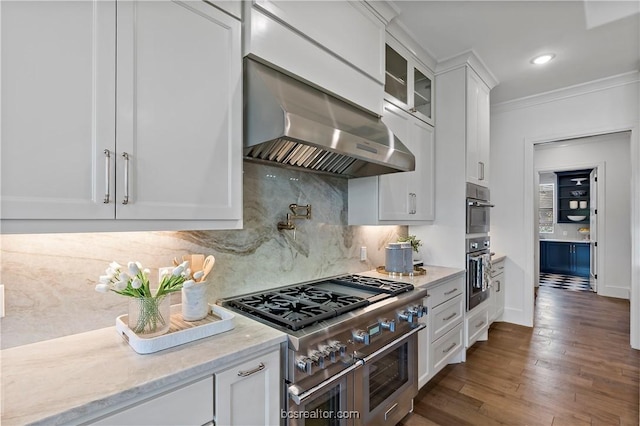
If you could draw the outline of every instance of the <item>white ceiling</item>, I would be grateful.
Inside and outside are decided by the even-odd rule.
[[[494,104],[628,72],[640,69],[640,0],[614,1],[526,1],[518,0],[496,1],[450,1],[393,1],[401,12],[397,19],[399,24],[438,62],[470,50],[474,51],[498,80],[499,84],[491,91],[491,100]],[[534,56],[548,52],[556,53],[555,59],[544,66],[534,66],[529,62]]]

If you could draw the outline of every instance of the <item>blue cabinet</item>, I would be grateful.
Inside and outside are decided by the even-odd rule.
[[[549,241],[540,241],[540,272],[574,275],[588,277],[590,272],[590,244],[586,242],[584,243]]]

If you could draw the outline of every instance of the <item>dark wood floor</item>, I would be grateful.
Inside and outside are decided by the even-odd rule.
[[[639,425],[639,374],[640,352],[629,347],[629,301],[603,297],[587,292],[579,292],[541,287],[536,301],[535,326],[530,328],[504,323],[494,323],[490,329],[489,341],[476,343],[467,353],[467,362],[448,366],[422,388],[414,401],[414,412],[403,419],[400,424],[406,426],[429,425],[586,425]]]

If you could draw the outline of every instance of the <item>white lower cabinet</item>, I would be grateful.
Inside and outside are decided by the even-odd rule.
[[[491,302],[491,307],[489,316],[490,324],[499,319],[500,319],[504,311],[505,301],[505,296],[504,287],[505,283],[504,264],[504,260],[492,264],[491,275],[491,286],[490,288],[491,294],[490,298]]]
[[[433,375],[434,375],[447,365],[453,361],[453,358],[460,354],[460,353],[463,348],[463,326],[461,322],[441,338],[431,344],[431,351],[430,355]]]
[[[249,425],[253,426],[262,425],[278,425],[280,421],[280,350],[272,350],[255,357],[215,374],[215,425]]]
[[[483,341],[488,339],[489,315],[490,305],[491,301],[489,300],[476,307],[472,311],[468,312],[465,318],[465,347],[471,347],[476,341],[481,340]]]
[[[464,295],[464,274],[446,281],[429,289],[429,296],[425,303],[428,308],[426,319],[427,328],[418,333],[418,384],[419,388],[423,386],[446,365],[453,362],[462,362],[464,358]]]
[[[114,414],[109,415],[89,424],[114,426],[145,425],[153,426],[166,425],[190,425],[199,426],[211,422],[213,418],[214,401],[213,388],[213,376],[209,376],[145,400]]]
[[[418,332],[418,388],[422,387],[427,381],[430,375],[431,368],[429,360],[430,340],[428,320],[428,314],[417,319],[420,323],[424,323],[427,327]],[[428,306],[428,299],[423,299],[423,306]]]

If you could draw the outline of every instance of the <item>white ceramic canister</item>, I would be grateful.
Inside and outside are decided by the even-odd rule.
[[[402,243],[389,243],[385,250],[385,269],[387,272],[398,273],[409,273],[413,271],[412,252],[411,244],[407,242]]]
[[[587,201],[581,201],[580,200],[579,205],[581,209],[586,209],[587,207]]]
[[[574,201],[570,201],[569,204],[570,209],[577,209],[578,207],[578,201],[572,200]]]

